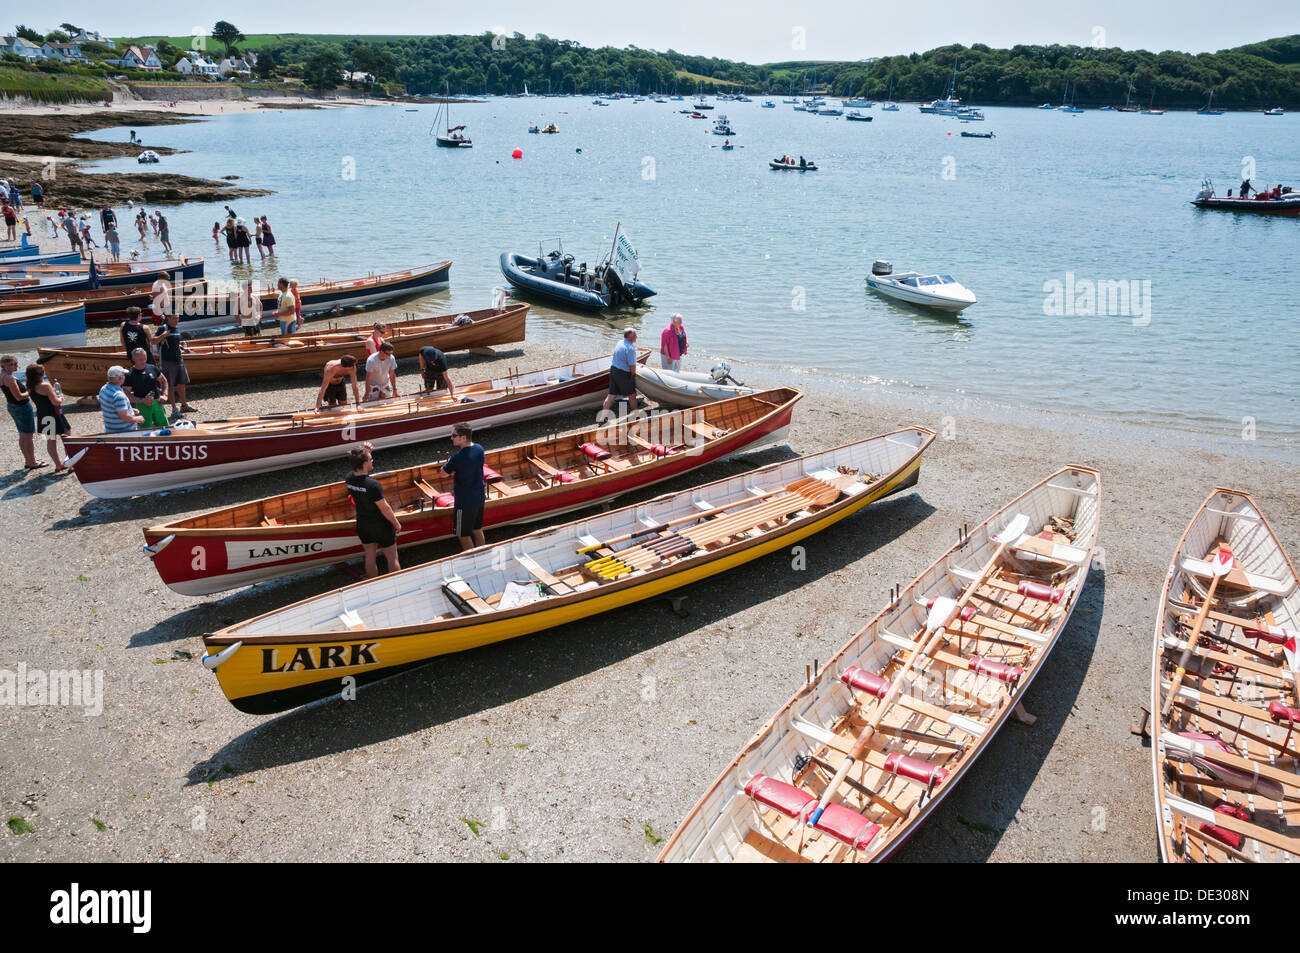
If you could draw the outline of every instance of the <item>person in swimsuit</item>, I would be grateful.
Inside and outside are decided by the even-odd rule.
[[[20,448],[25,462],[25,469],[31,470],[46,467],[47,463],[37,461],[34,454],[34,436],[36,432],[36,420],[31,400],[25,385],[14,375],[19,366],[16,356],[4,355],[0,360],[0,386],[4,391],[7,408],[18,432]]]
[[[255,229],[254,236],[256,245],[259,251],[260,260],[264,260],[266,256],[263,244],[263,235],[262,226],[260,220],[256,218],[254,219]]]
[[[46,378],[43,366],[31,363],[26,369],[27,389],[34,406],[37,431],[47,438],[47,451],[55,466],[54,473],[65,473],[71,471],[59,454],[58,437],[71,431],[71,427],[63,413],[61,405],[62,399]]]
[[[273,256],[274,252],[275,238],[265,216],[261,217],[261,226],[263,238],[263,243],[268,255]]]
[[[366,577],[371,579],[378,575],[377,552],[382,551],[390,573],[400,571],[395,534],[401,531],[401,524],[384,496],[381,484],[370,475],[374,469],[371,444],[367,443],[349,452],[348,460],[352,469],[345,482],[348,494],[356,510],[356,532],[364,548]]]
[[[347,394],[345,383],[350,380],[354,402],[357,406],[362,402],[356,372],[357,358],[349,353],[336,360],[329,361],[325,366],[323,372],[323,383],[316,400],[315,409],[318,413],[326,403],[332,408],[347,405]]]

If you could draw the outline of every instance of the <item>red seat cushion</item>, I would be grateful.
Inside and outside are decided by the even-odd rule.
[[[891,683],[886,679],[876,674],[868,672],[856,666],[851,666],[842,675],[840,679],[856,689],[867,693],[881,699],[888,693]]]
[[[581,478],[576,474],[570,471],[565,470],[563,471],[558,471],[555,476],[554,479],[560,483],[569,483],[578,481]]]
[[[746,785],[745,792],[748,796],[793,818],[805,820],[809,809],[817,800],[814,796],[790,784],[758,773]]]
[[[1274,701],[1269,703],[1268,709],[1270,718],[1275,722],[1281,723],[1286,722],[1294,724],[1300,723],[1300,708],[1294,708],[1287,706],[1282,703]]]
[[[865,849],[881,829],[880,825],[873,823],[861,814],[841,804],[833,803],[828,805],[813,826],[817,830],[830,834],[856,850]]]
[[[595,460],[604,460],[612,455],[610,451],[592,442],[588,442],[581,444],[580,450],[588,457]]]
[[[484,481],[489,483],[501,480],[503,478],[501,474],[490,467],[484,465],[483,472]]]
[[[1014,684],[1023,676],[1023,670],[1005,663],[978,657],[970,658],[968,665],[970,669],[1009,684]]]
[[[657,445],[653,445],[650,449],[653,454],[658,457],[665,457],[669,455],[673,455],[676,451],[666,446],[661,444]]]
[[[1034,599],[1058,604],[1064,596],[1064,592],[1041,583],[1025,580],[1020,582],[1017,588],[1017,593]]]
[[[898,753],[893,753],[886,757],[884,766],[886,771],[928,785],[943,783],[948,775],[947,770],[922,760]]]
[[[435,507],[453,507],[455,501],[454,494],[448,493],[440,493],[435,495],[434,500]]]

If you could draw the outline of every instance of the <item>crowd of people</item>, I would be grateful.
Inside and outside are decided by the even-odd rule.
[[[264,261],[269,257],[273,257],[276,239],[266,216],[254,217],[252,232],[246,220],[238,216],[230,207],[226,206],[227,217],[223,226],[220,222],[214,222],[212,232],[213,241],[219,249],[224,235],[230,262],[251,264],[250,247],[255,244],[259,252],[260,259]]]

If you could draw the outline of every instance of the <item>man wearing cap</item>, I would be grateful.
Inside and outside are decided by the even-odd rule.
[[[122,385],[126,377],[126,370],[117,364],[108,369],[106,383],[99,392],[98,397],[105,433],[122,433],[135,431],[139,425],[144,423],[144,418],[132,410],[131,402]]]
[[[631,409],[637,408],[635,376],[638,355],[635,345],[637,338],[636,330],[630,327],[625,329],[622,342],[614,349],[611,366],[609,391],[602,408],[602,413],[608,412],[613,404],[620,399],[628,399]]]

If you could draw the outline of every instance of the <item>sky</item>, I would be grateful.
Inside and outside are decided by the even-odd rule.
[[[21,21],[44,33],[67,21],[111,36],[189,35],[224,18],[246,33],[433,34],[521,33],[529,37],[539,32],[591,46],[638,47],[761,63],[789,60],[849,60],[922,51],[952,43],[984,43],[993,47],[1054,43],[1156,50],[1211,51],[1300,32],[1299,0],[1255,0],[1240,8],[1214,0],[991,0],[896,3],[813,0],[742,2],[735,0],[631,0],[561,6],[537,0],[494,0],[488,3],[439,2],[415,4],[393,0],[277,0],[223,0],[219,4],[195,3],[106,5],[100,0],[60,0],[24,8]]]

